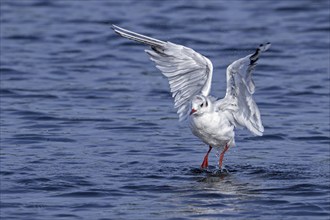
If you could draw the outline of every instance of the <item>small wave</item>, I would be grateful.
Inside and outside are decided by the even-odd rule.
[[[75,198],[84,197],[88,198],[93,197],[103,197],[108,196],[107,193],[100,192],[94,191],[77,191],[79,192],[74,192],[59,194],[55,196],[58,197],[73,197]]]
[[[40,36],[34,35],[20,35],[16,34],[18,35],[10,35],[5,37],[5,39],[14,40],[30,41],[41,41],[44,39]]]
[[[304,141],[313,141],[311,140],[318,141],[330,141],[330,137],[328,136],[301,136],[299,137],[294,137],[290,138],[291,140]]]

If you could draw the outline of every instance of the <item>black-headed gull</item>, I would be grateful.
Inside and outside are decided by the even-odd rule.
[[[156,63],[156,66],[163,74],[168,79],[175,107],[179,116],[180,121],[189,119],[191,132],[210,147],[200,167],[204,169],[208,167],[208,156],[213,146],[222,149],[219,160],[219,168],[222,169],[223,158],[226,151],[231,147],[235,145],[234,134],[234,127],[245,127],[255,135],[262,136],[264,129],[261,119],[259,110],[252,96],[255,90],[255,85],[252,79],[252,73],[255,67],[260,54],[265,51],[270,47],[270,43],[262,44],[256,49],[255,53],[249,55],[236,61],[229,65],[226,72],[227,82],[226,96],[222,99],[217,99],[209,95],[211,87],[213,68],[211,61],[202,55],[187,47],[169,42],[162,41],[124,29],[115,25],[111,26],[116,33],[123,37],[148,45],[152,48],[144,51],[150,55],[150,59]]]

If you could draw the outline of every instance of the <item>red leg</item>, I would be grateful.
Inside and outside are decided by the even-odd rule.
[[[225,152],[229,149],[229,145],[228,147],[227,143],[223,150],[221,154],[220,155],[219,164],[219,168],[222,169],[223,160]]]
[[[208,156],[211,150],[212,150],[212,146],[209,146],[209,149],[207,153],[204,158],[202,165],[201,163],[201,168],[204,169],[208,167]]]

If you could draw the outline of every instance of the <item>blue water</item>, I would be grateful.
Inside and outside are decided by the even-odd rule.
[[[1,219],[251,219],[329,219],[330,214],[329,59],[329,1],[304,0],[300,1],[124,1],[77,1],[1,0],[0,48],[1,52],[1,176]],[[255,74],[256,91],[255,97],[260,109],[265,128],[264,137],[254,137],[246,131],[238,129],[236,139],[237,146],[226,153],[224,162],[229,172],[218,175],[198,170],[208,148],[191,133],[186,123],[179,123],[166,80],[143,52],[144,46],[119,37],[109,28],[112,23],[148,35],[188,46],[210,58],[214,67],[213,96],[222,97],[225,92],[225,69],[231,62],[252,52],[257,45],[268,41],[272,42],[272,47],[259,61]],[[216,169],[217,158],[214,151],[210,156],[211,171]]]

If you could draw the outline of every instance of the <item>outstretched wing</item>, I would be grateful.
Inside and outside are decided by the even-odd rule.
[[[145,50],[146,53],[150,55],[150,59],[156,63],[156,67],[167,77],[174,100],[174,107],[176,108],[179,115],[180,121],[185,119],[189,113],[189,107],[191,99],[197,94],[201,94],[205,96],[208,96],[210,92],[212,78],[213,68],[211,61],[207,58],[187,47],[169,42],[166,42],[142,35],[113,25],[113,28],[115,32],[123,37],[151,46],[151,49]]]
[[[222,109],[231,110],[233,117],[233,121],[236,126],[242,126],[248,128],[253,134],[261,136],[264,130],[261,119],[259,110],[252,96],[255,90],[255,85],[252,78],[252,74],[255,67],[258,59],[261,53],[265,51],[269,48],[271,44],[267,43],[268,44],[262,44],[259,46],[254,54],[249,55],[234,62],[228,66],[226,74],[227,76],[227,87],[226,94],[225,98],[221,100],[217,103],[218,108]]]

